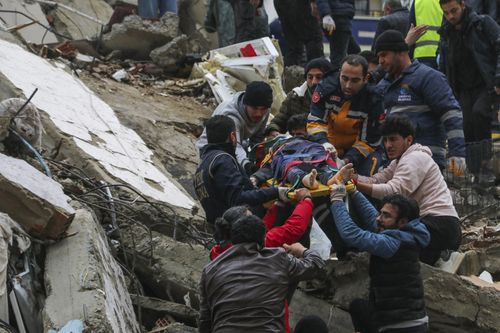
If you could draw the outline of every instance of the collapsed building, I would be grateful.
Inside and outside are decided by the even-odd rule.
[[[277,96],[273,110],[278,108],[285,94],[281,81],[284,71],[279,48],[268,38],[219,49],[201,27],[206,7],[202,2],[184,0],[179,2],[179,15],[168,13],[156,21],[145,20],[132,13],[111,26],[106,26],[117,3],[103,0],[45,1],[0,0],[0,273],[0,330],[26,332],[196,332],[198,309],[198,284],[203,266],[207,263],[211,234],[205,228],[203,213],[195,199],[191,182],[199,157],[194,142],[214,107],[253,80],[267,80]],[[498,221],[498,201],[493,199],[462,214],[464,232],[462,265],[450,273],[422,264],[426,297],[432,332],[500,332],[500,225]],[[353,332],[347,308],[350,300],[368,295],[367,254],[354,254],[347,260],[329,260],[324,279],[300,286],[290,306],[291,325],[306,314],[316,314],[323,318],[332,332]],[[240,49],[250,45],[256,57],[242,57]]]

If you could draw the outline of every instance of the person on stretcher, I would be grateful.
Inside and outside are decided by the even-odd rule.
[[[257,185],[264,183],[266,180],[271,178],[283,184],[286,183],[291,184],[294,188],[302,186],[313,190],[318,188],[321,184],[329,186],[343,181],[342,173],[338,173],[337,165],[335,161],[336,157],[336,150],[326,150],[322,144],[316,143],[308,140],[306,131],[307,117],[304,115],[297,115],[290,118],[287,124],[287,128],[289,132],[294,137],[277,142],[270,150],[258,171],[251,176],[251,180]]]

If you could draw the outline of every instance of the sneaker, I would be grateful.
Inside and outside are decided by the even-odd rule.
[[[448,252],[444,254],[445,259],[442,257],[436,262],[434,266],[444,271],[454,274],[457,272],[466,254],[454,251],[450,253],[448,253]]]

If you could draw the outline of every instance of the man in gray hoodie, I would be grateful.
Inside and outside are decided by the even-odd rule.
[[[254,167],[247,157],[247,148],[252,145],[263,141],[265,130],[273,100],[272,88],[266,83],[262,81],[254,81],[248,84],[245,91],[236,93],[231,100],[222,103],[217,107],[212,115],[226,115],[233,119],[236,126],[237,145],[236,150],[236,158],[239,164],[244,168],[249,176],[254,172]],[[196,145],[199,150],[201,155],[203,149],[207,144],[206,128],[205,128]]]

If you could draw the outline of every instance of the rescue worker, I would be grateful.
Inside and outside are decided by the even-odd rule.
[[[493,106],[496,95],[500,94],[500,28],[491,17],[477,14],[464,4],[463,0],[439,0],[446,19],[439,31],[442,38],[440,48],[440,69],[445,73],[452,88],[459,101],[463,113],[465,141],[467,145],[467,169],[476,176],[474,180],[483,185],[493,185],[495,181],[492,163],[492,130]]]
[[[287,122],[291,116],[301,114],[307,115],[309,112],[311,101],[311,97],[315,89],[324,76],[325,76],[334,69],[326,58],[318,58],[310,61],[305,68],[305,75],[306,81],[300,86],[293,89],[287,95],[281,106],[279,111],[274,118],[273,118],[266,131],[269,132],[269,136],[275,136],[281,133],[286,133],[287,129]]]
[[[358,190],[376,199],[381,199],[390,194],[398,193],[415,200],[420,208],[421,221],[425,224],[431,235],[430,244],[421,252],[421,260],[432,266],[439,258],[442,250],[457,250],[461,242],[461,226],[450,192],[439,168],[432,158],[432,154],[429,148],[414,142],[415,130],[408,117],[391,115],[385,121],[381,127],[386,152],[391,162],[385,169],[371,177],[353,175],[353,180],[356,184]]]
[[[251,206],[258,206],[264,203],[277,198],[287,201],[286,194],[287,188],[270,187],[263,189],[257,189],[253,186],[242,167],[236,160],[235,152],[237,143],[236,128],[233,120],[229,116],[221,115],[215,115],[206,122],[206,137],[208,143],[202,153],[201,160],[194,177],[194,187],[198,198],[206,214],[207,223],[214,225],[216,218],[221,217],[224,212],[231,207],[244,204]]]
[[[459,105],[452,92],[445,76],[436,70],[422,64],[417,60],[411,61],[408,52],[408,47],[401,33],[395,30],[389,30],[380,35],[375,45],[380,64],[387,74],[383,80],[378,83],[377,88],[384,96],[385,114],[405,114],[410,118],[416,131],[415,136],[415,142],[427,146],[431,149],[433,158],[442,170],[448,165],[449,170],[457,174],[463,174],[465,170],[465,147],[462,116]],[[447,154],[446,147],[448,148],[448,164],[446,160]]]
[[[409,20],[411,29],[413,27],[426,26],[426,32],[421,35],[416,41],[414,45],[411,45],[410,54],[411,58],[417,60],[421,63],[426,65],[436,70],[438,66],[436,60],[438,47],[440,38],[437,32],[441,25],[443,18],[443,12],[437,0],[414,0],[410,10],[410,16]]]
[[[426,313],[424,297],[424,288],[420,272],[419,251],[429,243],[430,236],[424,224],[419,221],[419,209],[415,201],[398,194],[389,195],[383,199],[379,214],[372,204],[360,193],[354,190],[350,196],[353,208],[360,218],[361,227],[354,223],[343,201],[346,194],[346,189],[343,185],[334,185],[331,194],[331,209],[338,229],[343,240],[350,246],[362,251],[370,253],[369,273],[370,279],[368,299],[356,299],[350,303],[349,310],[355,331],[361,333],[386,332],[424,333],[428,331],[428,323],[429,319]]]
[[[251,145],[264,141],[265,135],[265,127],[267,123],[273,99],[273,95],[271,87],[266,83],[262,81],[254,81],[247,85],[245,92],[237,92],[231,99],[220,104],[215,110],[212,116],[217,115],[226,115],[233,119],[236,126],[236,137],[237,141],[236,152],[236,158],[239,164],[244,168],[249,176],[256,170],[248,158],[246,148]],[[196,145],[201,154],[207,143],[206,129],[205,128]]]
[[[269,332],[285,332],[285,301],[291,283],[314,278],[320,274],[325,264],[317,252],[305,248],[299,242],[291,245],[283,244],[284,248],[264,248],[265,227],[262,221],[256,216],[244,216],[233,224],[231,228],[231,242],[233,246],[220,255],[216,260],[212,261],[204,267],[200,283],[200,311],[198,328],[200,333]]]
[[[344,59],[340,72],[335,72],[325,78],[318,86],[313,94],[310,112],[308,119],[308,133],[315,141],[324,145],[327,150],[336,149],[338,157],[342,160],[337,163],[339,167],[352,162],[360,174],[372,175],[378,168],[382,155],[378,152],[374,155],[375,161],[368,157],[380,145],[379,122],[384,114],[382,96],[376,92],[373,84],[368,83],[368,64],[365,58],[359,55],[349,55]]]

